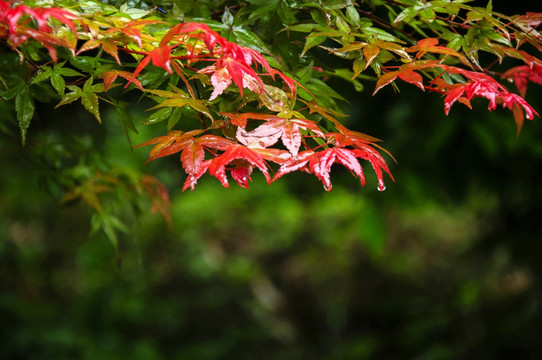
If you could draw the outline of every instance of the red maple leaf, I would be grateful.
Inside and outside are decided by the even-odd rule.
[[[307,150],[300,153],[296,159],[292,158],[283,164],[274,176],[273,181],[290,172],[301,170],[314,174],[324,185],[325,191],[330,191],[332,187],[330,179],[330,172],[331,166],[335,163],[339,163],[344,166],[355,176],[359,178],[362,186],[365,186],[365,177],[358,158],[368,160],[372,166],[378,179],[378,190],[383,191],[385,188],[383,177],[382,168],[391,176],[386,164],[378,153],[373,149],[369,147],[365,149],[350,149],[339,147],[332,147],[315,153],[313,150]]]
[[[7,22],[9,34],[16,34],[19,20],[26,14],[36,21],[38,27],[38,31],[47,33],[52,31],[48,23],[49,18],[54,18],[64,24],[68,25],[73,32],[76,33],[75,27],[72,21],[77,18],[74,14],[64,9],[58,8],[43,8],[39,7],[31,8],[23,4],[14,6],[11,2],[2,0],[0,3],[0,23]]]
[[[238,181],[241,186],[247,185],[248,177],[246,179],[241,175],[246,174],[250,175],[253,166],[258,168],[264,175],[269,184],[271,181],[264,158],[254,149],[241,145],[237,144],[228,147],[228,149],[222,154],[212,160],[209,166],[209,173],[219,179],[223,186],[227,188],[229,186],[226,171],[228,170],[235,171],[234,180],[240,176],[241,176],[241,182]],[[233,162],[233,167],[229,168],[225,167]],[[236,160],[244,160],[244,163],[234,162]],[[238,167],[243,167],[247,170],[239,170]]]
[[[525,95],[527,90],[527,86],[528,82],[533,82],[542,85],[542,66],[538,65],[534,65],[531,67],[526,65],[522,65],[510,69],[503,74],[503,78],[508,79],[514,81],[515,85],[523,98]]]
[[[23,4],[14,6],[11,2],[0,0],[0,30],[7,23],[7,29],[0,32],[3,33],[7,32],[8,38],[13,46],[18,46],[31,38],[40,42],[43,46],[47,48],[53,60],[56,61],[56,50],[53,45],[59,45],[72,49],[71,45],[59,38],[51,35],[52,29],[49,24],[49,18],[53,18],[68,26],[75,34],[77,33],[73,21],[78,17],[65,9],[57,8],[43,8],[39,7],[31,8]],[[19,22],[20,20],[28,17],[37,23],[37,30],[28,26],[26,21]]]
[[[133,78],[135,79],[138,74],[152,61],[153,65],[165,69],[168,73],[172,74],[172,70],[170,66],[171,54],[171,47],[167,45],[163,45],[154,49],[147,54],[140,62],[134,71]]]
[[[449,84],[443,81],[436,82],[438,89],[446,94],[444,101],[445,105],[445,114],[448,114],[452,105],[459,99],[470,107],[470,100],[474,97],[483,97],[489,100],[488,110],[495,110],[498,104],[513,111],[514,116],[517,126],[517,130],[518,136],[521,129],[525,117],[530,120],[539,115],[521,96],[511,93],[503,86],[490,76],[483,73],[470,71],[455,67],[444,65],[439,65],[446,71],[452,74],[460,74],[467,78],[467,83]]]

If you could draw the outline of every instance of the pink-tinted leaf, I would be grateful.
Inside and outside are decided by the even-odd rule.
[[[200,167],[198,172],[197,173],[193,173],[188,175],[183,186],[182,191],[189,189],[187,188],[191,188],[191,190],[194,190],[198,180],[208,169],[211,163],[211,160],[205,160],[207,161],[202,162],[201,167]]]
[[[181,155],[181,161],[184,169],[187,174],[191,175],[199,173],[203,163],[205,154],[202,145],[196,139],[192,139],[187,141],[185,146],[183,148]]]
[[[218,96],[231,84],[232,80],[231,76],[227,71],[225,67],[214,72],[211,77],[211,82],[214,88],[209,100],[214,100]]]
[[[261,125],[255,129],[249,132],[245,131],[242,127],[238,127],[237,131],[236,136],[240,143],[250,147],[260,147],[265,148],[275,144],[282,135],[282,129],[274,127],[273,122],[269,122]]]
[[[305,150],[298,154],[297,158],[291,158],[283,163],[282,165],[274,176],[273,181],[277,180],[284,175],[288,173],[302,169],[306,167],[310,159],[315,153],[313,150]]]

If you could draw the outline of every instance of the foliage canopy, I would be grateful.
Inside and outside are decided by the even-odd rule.
[[[529,82],[542,83],[541,37],[537,29],[542,21],[542,13],[508,16],[493,11],[491,1],[484,7],[471,6],[467,0],[453,1],[392,0],[295,2],[290,0],[213,2],[178,1],[157,6],[139,1],[119,5],[88,0],[36,1],[12,2],[0,0],[1,78],[0,94],[3,109],[14,115],[11,124],[1,124],[4,132],[13,133],[13,123],[18,126],[23,144],[32,145],[32,126],[41,108],[81,105],[101,123],[103,108],[113,106],[128,141],[141,130],[134,120],[132,109],[144,104],[150,112],[143,125],[165,124],[167,134],[154,137],[135,147],[153,145],[148,161],[177,154],[187,175],[182,189],[194,189],[198,180],[207,172],[228,188],[228,175],[243,187],[247,187],[254,169],[261,171],[268,183],[298,169],[317,176],[327,191],[331,189],[330,171],[333,164],[342,164],[365,185],[364,161],[369,163],[378,180],[378,190],[385,190],[385,173],[393,180],[378,139],[346,128],[341,121],[341,94],[325,83],[335,77],[350,82],[357,91],[372,86],[374,95],[388,85],[404,88],[400,82],[443,95],[446,115],[457,101],[469,107],[473,98],[487,98],[489,111],[499,106],[511,110],[519,134],[525,118],[532,119],[539,113],[524,99]],[[154,209],[169,220],[168,197],[165,187],[155,178],[131,169],[111,167],[105,159],[92,159],[82,171],[81,162],[67,164],[61,160],[83,145],[75,140],[65,153],[51,153],[48,158],[53,164],[55,181],[66,190],[64,202],[81,198],[96,210],[93,227],[104,230],[115,244],[117,231],[126,231],[126,226],[103,206],[103,194],[122,193],[113,202],[127,202],[140,211],[139,197],[148,195]],[[328,62],[329,55],[343,59],[339,62]],[[504,84],[514,82],[516,93]]]

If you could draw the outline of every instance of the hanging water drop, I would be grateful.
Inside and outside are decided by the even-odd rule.
[[[379,185],[378,183],[377,189],[378,191],[382,191],[386,190],[386,187],[384,183],[385,182],[379,181]]]

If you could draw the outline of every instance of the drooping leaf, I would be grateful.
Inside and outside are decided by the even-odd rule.
[[[25,145],[26,139],[27,130],[33,117],[35,107],[29,84],[21,87],[17,94],[15,98],[15,106],[19,128],[21,132],[22,144]]]

